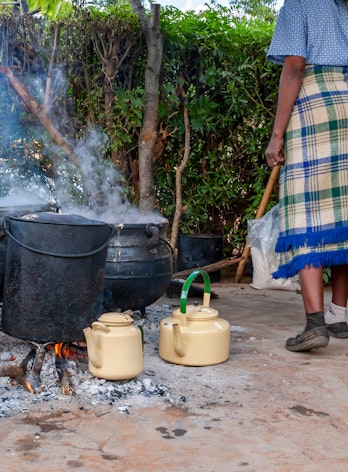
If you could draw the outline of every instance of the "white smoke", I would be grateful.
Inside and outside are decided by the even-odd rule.
[[[159,212],[143,213],[126,199],[122,185],[122,177],[112,163],[103,157],[108,143],[107,138],[100,130],[91,129],[84,138],[76,143],[75,152],[79,159],[83,180],[77,169],[66,163],[60,165],[58,170],[59,178],[56,184],[56,192],[60,210],[65,213],[73,213],[92,219],[97,219],[113,224],[124,224],[157,223],[166,221]],[[86,188],[88,192],[88,201],[85,201]]]
[[[37,161],[34,166],[29,165],[29,160],[25,155],[26,150],[32,145],[23,138],[15,138],[23,145],[15,158],[10,151],[6,153],[6,159],[0,159],[0,198],[7,197],[3,204],[7,206],[14,206],[32,203],[38,203],[37,198],[43,201],[50,202],[55,201],[61,213],[72,213],[113,224],[159,223],[167,220],[158,212],[143,213],[129,202],[124,192],[123,178],[112,163],[105,157],[109,145],[108,138],[102,130],[93,128],[88,129],[84,136],[69,142],[78,158],[79,168],[74,167],[69,157],[63,157],[62,149],[55,145],[47,144],[51,139],[37,122],[33,122],[35,127],[34,134],[42,144],[45,149],[45,153],[53,163],[53,178],[48,178],[39,166],[42,155],[31,155],[31,161]],[[66,113],[65,107],[60,107],[61,101],[59,97],[65,96],[66,84],[66,79],[61,69],[57,68],[52,75],[55,99],[49,109],[49,115],[51,120],[64,136],[69,135],[66,131],[70,121]],[[45,100],[45,83],[46,77],[42,78],[35,76],[28,87],[42,104]],[[20,129],[14,121],[11,125],[7,119],[9,139],[15,134],[11,131]],[[13,145],[13,141],[1,140],[10,150]],[[17,141],[14,147],[18,150]]]

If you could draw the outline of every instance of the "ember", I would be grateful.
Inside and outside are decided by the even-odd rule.
[[[62,358],[79,359],[87,359],[87,347],[85,343],[79,342],[77,343],[56,343],[53,347],[56,355]],[[53,346],[48,346],[51,347]]]

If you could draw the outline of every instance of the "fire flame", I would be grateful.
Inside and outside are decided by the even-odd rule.
[[[56,343],[54,346],[54,350],[57,356],[61,357],[61,358],[66,356],[62,355],[62,351],[63,343]]]
[[[55,352],[58,357],[65,359],[67,358],[78,359],[86,358],[87,356],[87,348],[85,344],[79,343],[78,344],[72,343],[56,343],[53,347]]]

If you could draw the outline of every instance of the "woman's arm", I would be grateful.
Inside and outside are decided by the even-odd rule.
[[[282,72],[280,77],[277,109],[271,138],[265,153],[268,166],[284,165],[285,160],[283,152],[284,134],[290,118],[292,110],[300,90],[303,78],[306,62],[305,58],[298,56],[287,56],[284,61]]]

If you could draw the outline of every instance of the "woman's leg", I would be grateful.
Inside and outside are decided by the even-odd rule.
[[[303,333],[286,341],[286,348],[291,351],[303,351],[326,346],[329,341],[329,335],[327,327],[325,326],[324,309],[323,283],[322,276],[322,267],[307,267],[299,271],[299,275],[302,297],[306,315],[306,326]]]
[[[348,264],[344,264],[346,265],[334,266],[331,269],[332,291],[332,303],[341,307],[347,307],[348,291]]]
[[[347,313],[348,283],[348,264],[338,266],[333,266],[331,269],[332,293],[332,301],[325,315],[325,319],[330,335],[337,338],[348,338],[348,327],[346,319]]]
[[[322,312],[324,309],[323,282],[322,275],[322,267],[306,267],[299,271],[299,277],[301,288],[301,292],[304,305],[305,313],[308,314]]]

